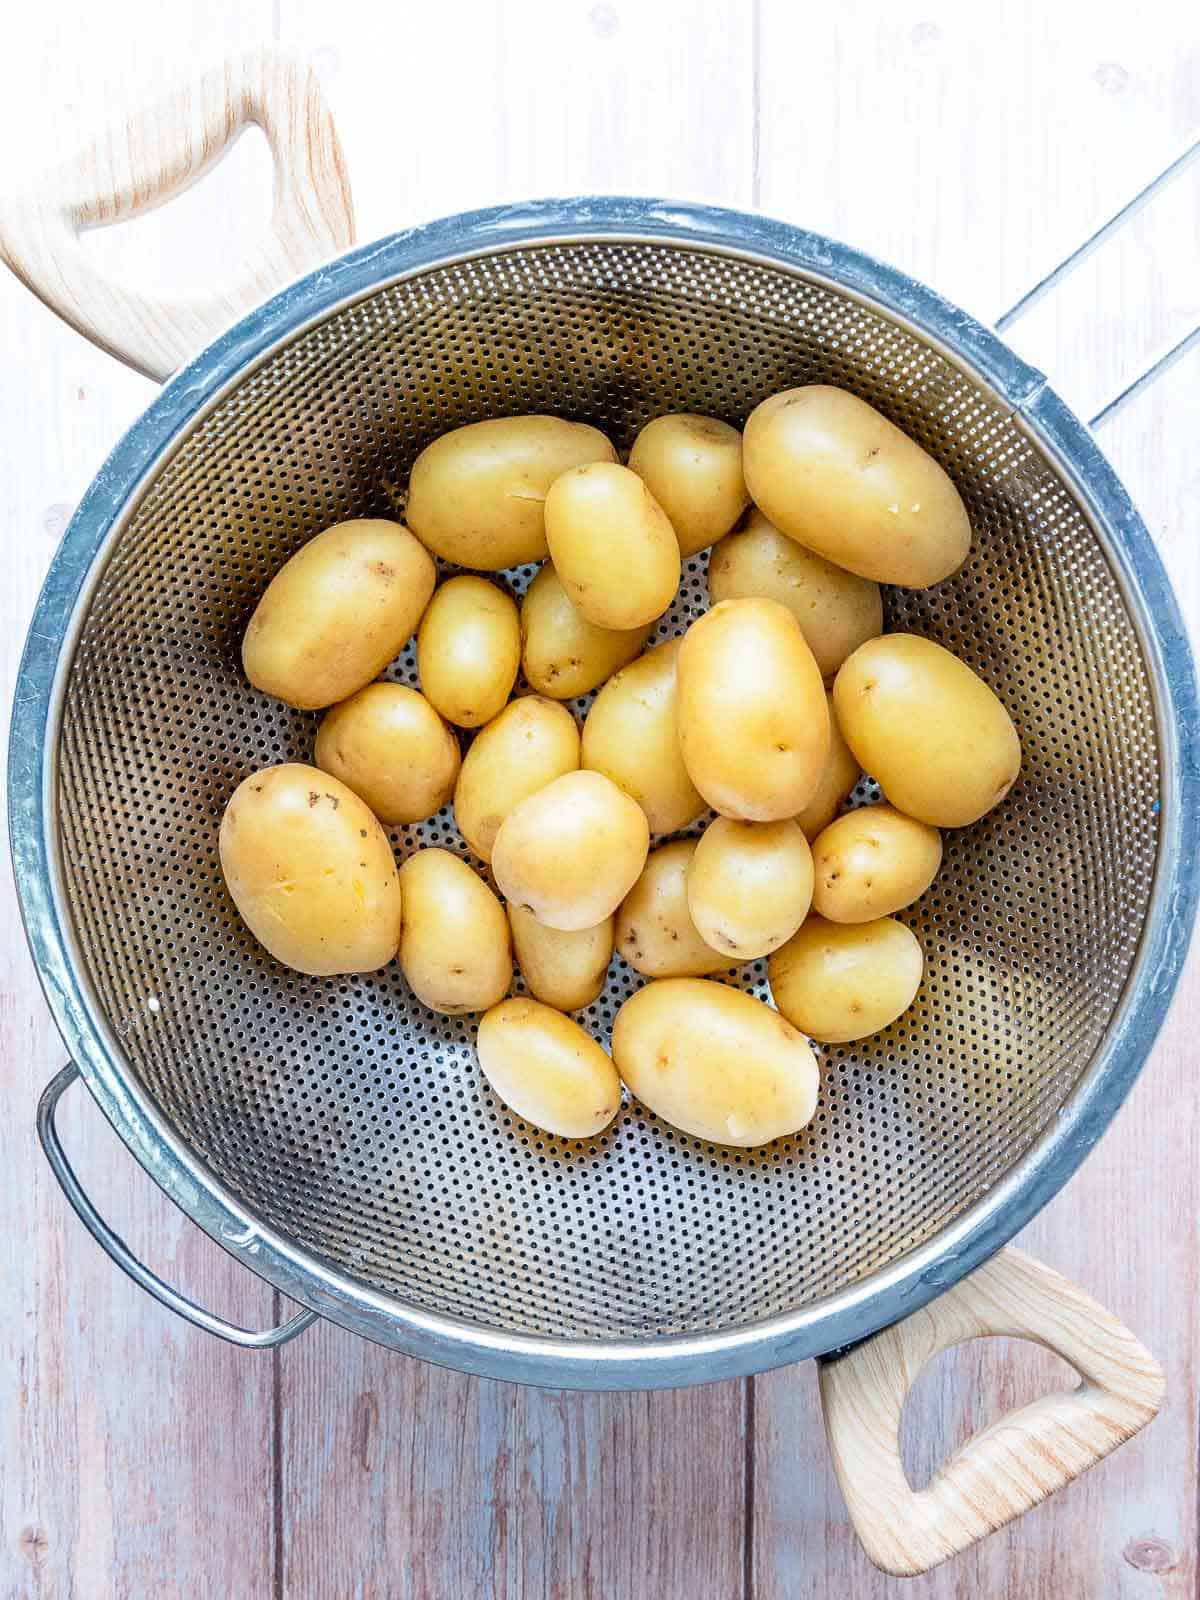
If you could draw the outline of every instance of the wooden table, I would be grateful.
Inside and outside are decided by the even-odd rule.
[[[0,1098],[0,1481],[0,1589],[5,1597],[426,1597],[545,1596],[683,1600],[897,1594],[858,1552],[825,1459],[811,1367],[682,1393],[583,1396],[527,1391],[430,1369],[322,1325],[275,1355],[241,1354],[179,1324],[114,1271],[69,1212],[35,1147],[34,1101],[62,1055],[6,895]],[[339,122],[356,191],[360,236],[507,197],[597,190],[664,194],[759,208],[875,251],[992,320],[1174,156],[1200,126],[1200,24],[1173,0],[1087,4],[754,0],[498,0],[404,7],[345,0],[210,0],[202,7],[52,0],[7,16],[0,72],[0,193],[128,105],[231,48],[278,38],[316,64]],[[1026,1233],[1024,1243],[1109,1304],[1166,1363],[1170,1398],[1157,1424],[1078,1485],[908,1593],[925,1596],[1175,1597],[1196,1594],[1200,1155],[1194,1061],[1200,978],[1195,961],[1131,1103],[1081,1173]],[[8,276],[0,273],[0,474],[7,577],[2,589],[4,706],[11,700],[24,627],[57,537],[106,450],[149,399],[152,389],[67,331]],[[1200,164],[1196,164],[1012,329],[1011,337],[1087,417],[1155,350],[1200,319]],[[1104,427],[1103,442],[1145,513],[1192,621],[1200,618],[1200,350],[1194,350]],[[65,1136],[87,1184],[136,1250],[204,1302],[250,1324],[272,1319],[272,1294],[179,1217],[77,1090],[64,1110]],[[163,285],[200,283],[264,212],[266,151],[248,138],[221,171],[172,208],[93,241],[116,269]],[[909,1411],[909,1462],[924,1474],[974,1427],[1046,1387],[1056,1363],[1035,1349],[996,1342],[947,1355],[924,1376]]]

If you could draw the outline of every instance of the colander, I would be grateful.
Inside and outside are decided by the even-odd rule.
[[[1087,1296],[1003,1245],[1070,1176],[1120,1105],[1156,1036],[1182,962],[1196,898],[1197,704],[1190,652],[1169,583],[1143,525],[1093,439],[1044,381],[992,333],[918,283],[835,242],[755,216],[661,201],[603,198],[525,204],[462,215],[345,252],[250,311],[177,372],[104,465],[76,512],[47,578],[26,645],[13,717],[9,777],[15,874],[32,952],[71,1060],[43,1097],[40,1132],[70,1201],[118,1264],[189,1320],[246,1346],[278,1344],[320,1316],[398,1350],[481,1375],[570,1388],[656,1387],[728,1378],[818,1355],[835,1465],[870,1555],[893,1571],[921,1571],[1064,1483],[1155,1414],[1162,1378],[1141,1345]],[[413,456],[443,430],[484,416],[543,411],[598,424],[622,447],[655,414],[681,408],[741,421],[763,395],[808,380],[841,384],[885,412],[943,463],[965,498],[977,538],[967,566],[933,590],[887,594],[887,626],[926,634],[958,652],[994,686],[1019,724],[1026,766],[1011,799],[976,827],[947,834],[944,871],[907,919],[927,951],[928,975],[913,1010],[875,1039],[823,1050],[821,1109],[808,1131],[757,1151],[722,1150],[676,1132],[634,1101],[590,1144],[562,1143],[523,1123],[490,1094],[473,1055],[474,1021],[425,1011],[397,973],[317,980],[278,967],[238,922],[218,871],[216,836],[224,801],[251,769],[310,756],[316,720],[256,694],[239,671],[239,636],[266,581],[295,548],[336,519],[395,510]],[[157,377],[277,281],[351,238],[337,145],[309,74],[261,54],[227,66],[4,214],[0,234],[9,264],[80,329]],[[224,292],[173,307],[99,279],[77,243],[80,226],[135,211],[192,178],[250,120],[263,123],[277,158],[276,211],[267,247]],[[190,1218],[304,1310],[276,1330],[240,1330],[192,1304],[134,1260],[81,1191],[54,1132],[54,1103],[79,1073],[133,1154]],[[1086,1381],[977,1436],[918,1495],[906,1484],[895,1439],[902,1399],[922,1360],[957,1339],[998,1331],[1041,1338],[1074,1362]],[[618,961],[585,1023],[601,1040],[637,978]],[[706,603],[703,554],[655,637],[678,634]],[[392,835],[399,854],[433,843],[462,851],[449,811]],[[415,682],[411,647],[387,675]],[[764,963],[742,981],[766,998]]]

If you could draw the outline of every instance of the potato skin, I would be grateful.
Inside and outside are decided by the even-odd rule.
[[[687,899],[687,871],[699,842],[689,838],[661,845],[650,853],[639,878],[617,911],[615,925],[615,947],[623,959],[639,973],[652,978],[701,977],[723,972],[737,964],[734,957],[717,951],[703,940],[691,917]]]
[[[768,972],[772,994],[779,1011],[804,1033],[824,1043],[854,1042],[882,1030],[900,1017],[911,1005],[922,981],[924,961],[919,941],[906,926],[890,918],[859,924],[836,924],[813,914],[792,939],[769,957]]]
[[[746,423],[743,446],[743,468],[754,503],[781,532],[840,567],[874,581],[921,589],[939,583],[959,568],[971,548],[971,528],[963,502],[948,475],[919,445],[865,402],[846,391],[826,385],[808,385],[771,396],[754,409]]]
[[[521,644],[519,618],[515,602],[492,583],[474,576],[457,576],[442,584],[435,592],[422,619],[417,640],[417,668],[423,692],[434,707],[450,722],[465,728],[480,726],[497,716],[508,700],[520,666]]]
[[[498,571],[544,558],[547,551],[544,516],[545,497],[553,481],[570,468],[594,461],[616,461],[616,451],[602,433],[587,425],[540,414],[482,420],[445,433],[420,452],[411,470],[406,511],[408,525],[426,547],[452,564],[483,571]]]
[[[582,1009],[596,1000],[603,989],[613,951],[614,939],[614,920],[611,915],[596,927],[570,931],[552,929],[537,921],[530,911],[510,903],[507,908],[517,963],[532,994],[541,1002],[564,1012]]]
[[[418,691],[396,683],[372,683],[327,712],[316,734],[314,764],[351,788],[386,826],[425,820],[449,801],[461,764],[457,740],[431,705]]]
[[[226,806],[219,833],[220,864],[232,899],[252,935],[278,960],[295,971],[322,976],[374,971],[388,963],[396,953],[401,928],[401,889],[388,838],[364,802],[336,778],[304,764],[288,763],[258,771],[240,783]]]
[[[612,1035],[613,1059],[624,1083],[654,1113],[695,1138],[748,1149],[803,1129],[815,1112],[819,1086],[817,1063],[807,1039],[779,1014],[744,992],[708,980],[680,978],[651,982],[628,999],[617,1014]]]
[[[535,691],[556,700],[568,700],[588,693],[637,656],[654,626],[651,621],[629,630],[603,629],[588,621],[571,601],[551,563],[547,562],[532,581],[520,605],[520,621],[523,643],[522,664],[526,679]]]
[[[897,632],[863,644],[844,664],[835,682],[833,696],[838,723],[861,766],[877,780],[889,802],[904,814],[939,828],[966,826],[980,819],[1006,796],[1020,774],[1021,752],[1017,732],[1006,709],[988,685],[963,662],[930,639]]]
[[[706,943],[738,963],[758,959],[784,943],[799,928],[808,913],[813,897],[813,858],[807,841],[797,824],[789,818],[767,823],[743,822],[719,816],[707,828],[688,867],[686,889],[690,918]]]
[[[510,811],[528,796],[579,765],[580,737],[576,721],[564,706],[536,696],[524,696],[510,703],[492,722],[478,732],[464,758],[454,794],[455,822],[476,857],[490,864],[495,836]]]
[[[661,415],[645,425],[635,439],[629,458],[629,468],[637,473],[666,514],[676,534],[681,556],[687,558],[712,544],[730,530],[750,501],[742,470],[742,438],[737,429],[719,419],[688,413]]]
[[[298,709],[315,710],[343,701],[374,679],[404,646],[418,624],[433,591],[436,571],[428,553],[405,526],[385,519],[357,519],[335,525],[309,541],[284,564],[263,593],[247,627],[242,644],[243,667],[251,685]]]
[[[859,764],[840,730],[831,694],[827,694],[827,705],[830,721],[830,745],[829,754],[816,790],[808,802],[797,814],[795,819],[811,845],[817,836],[835,817],[839,807],[848,797],[862,775]]]
[[[508,992],[512,977],[512,958],[508,920],[498,898],[463,859],[442,848],[421,849],[402,863],[399,876],[404,900],[404,915],[399,947],[400,966],[411,990],[424,1005],[443,1014],[454,1015],[487,1010]]]
[[[942,841],[937,829],[906,816],[887,804],[861,807],[835,820],[819,836],[811,849],[814,872],[813,907],[823,918],[840,923],[861,923],[880,919],[913,903],[930,887],[942,863]]]
[[[493,1007],[479,1022],[477,1049],[481,1070],[498,1097],[520,1118],[560,1138],[585,1139],[596,1136],[611,1122],[620,1106],[620,1081],[614,1065],[602,1048],[583,1028],[557,1010],[525,997],[512,997]]]
[[[552,484],[545,503],[546,532],[553,565],[568,596],[584,617],[599,627],[629,631],[653,621],[672,603],[682,571],[678,543],[668,518],[636,473],[617,463],[596,462],[567,471]]]

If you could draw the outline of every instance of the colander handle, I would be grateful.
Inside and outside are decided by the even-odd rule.
[[[78,1067],[72,1062],[57,1073],[40,1097],[37,1115],[38,1134],[48,1162],[73,1209],[95,1239],[118,1266],[158,1302],[193,1325],[238,1346],[251,1349],[269,1349],[285,1343],[317,1320],[315,1312],[303,1310],[280,1326],[260,1331],[244,1329],[202,1308],[171,1287],[135,1257],[123,1240],[100,1216],[80,1184],[58,1136],[55,1121],[56,1108],[63,1093],[80,1076]]]
[[[1017,1517],[1084,1472],[1154,1418],[1163,1398],[1163,1372],[1142,1345],[1107,1311],[1073,1284],[1014,1248],[1008,1248],[924,1308],[821,1365],[820,1389],[832,1460],[853,1524],[871,1561],[891,1575],[910,1576],[926,1572]],[[973,1338],[996,1335],[1034,1340],[1074,1365],[1082,1379],[1074,1390],[1046,1396],[980,1431],[945,1463],[923,1492],[911,1489],[900,1457],[899,1428],[904,1401],[922,1367],[941,1351]]]
[[[291,279],[354,242],[351,198],[336,132],[312,70],[270,49],[250,52],[204,74],[197,82],[104,134],[72,162],[41,180],[29,194],[0,208],[0,256],[35,294],[84,336],[146,375],[161,381],[229,325]],[[181,192],[218,161],[252,122],[263,128],[274,159],[274,205],[266,232],[220,287],[190,298],[164,298],[113,281],[94,265],[80,238],[82,229],[134,217]]]

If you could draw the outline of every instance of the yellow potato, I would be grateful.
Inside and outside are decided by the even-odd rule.
[[[971,528],[963,502],[948,475],[918,444],[862,400],[842,389],[812,384],[776,394],[757,406],[746,423],[743,445],[743,468],[754,503],[781,532],[841,567],[877,582],[921,588],[940,582],[960,567],[971,546]]]
[[[676,534],[681,555],[686,558],[711,545],[731,529],[749,501],[741,464],[742,442],[739,430],[718,419],[682,413],[660,416],[649,423],[637,434],[629,458],[629,467],[640,476],[669,519]]]
[[[837,720],[858,762],[877,780],[889,801],[903,813],[936,827],[962,827],[977,821],[1005,797],[1020,774],[1020,741],[1009,714],[989,686],[958,658],[928,639],[898,632],[863,644],[840,669],[833,692]]]
[[[508,814],[494,839],[492,866],[497,885],[504,897],[550,927],[568,932],[595,927],[613,913],[638,878],[647,857],[649,829],[641,808],[599,772],[569,772],[525,799]]]
[[[507,994],[513,974],[509,926],[502,904],[466,861],[446,850],[430,847],[417,852],[402,863],[399,876],[404,900],[404,915],[399,947],[400,967],[415,996],[430,1009],[452,1015],[487,1010]]]
[[[819,1085],[818,1065],[808,1041],[778,1013],[746,993],[705,979],[680,978],[651,982],[624,1002],[615,1020],[612,1037],[612,1057],[625,1084],[655,1114],[694,1137],[721,1144],[752,1148],[800,1130],[811,1120],[816,1108]]]
[[[813,843],[812,857],[815,879],[812,898],[813,907],[824,919],[847,924],[874,921],[910,905],[927,890],[942,865],[942,841],[937,829],[907,816],[887,804],[857,808],[829,825]]]
[[[381,519],[358,519],[335,525],[306,543],[276,574],[261,597],[244,634],[242,656],[246,676],[255,687],[299,709],[315,710],[343,701],[374,679],[405,645],[418,624],[433,591],[436,569],[426,550],[402,524]]]
[[[615,462],[617,456],[610,442],[595,428],[549,416],[529,415],[475,422],[442,435],[419,454],[411,470],[406,511],[407,523],[424,545],[448,562],[479,570],[498,571],[544,558],[547,550],[543,504],[551,484],[566,470],[592,461]]]
[[[697,840],[687,839],[664,844],[651,852],[635,885],[616,912],[615,947],[624,960],[638,972],[651,978],[702,977],[727,970],[737,964],[733,957],[720,953],[704,941],[692,920],[687,901],[687,872],[697,847]]]
[[[768,821],[795,815],[811,799],[822,777],[830,746],[829,719],[821,674],[797,622],[786,608],[769,598],[725,601],[691,624],[677,661],[679,743],[689,776],[708,804],[720,813],[744,820]]]
[[[347,784],[387,826],[423,820],[435,814],[449,800],[461,765],[457,740],[425,698],[414,689],[388,682],[371,684],[327,712],[316,734],[314,764]]]
[[[574,1139],[593,1138],[611,1122],[620,1105],[620,1081],[613,1063],[599,1044],[578,1024],[550,1007],[524,997],[514,997],[495,1006],[479,1021],[477,1049],[481,1069],[497,1096],[520,1118],[556,1136]]]
[[[570,931],[553,929],[541,923],[526,909],[510,903],[508,913],[518,966],[532,994],[539,1000],[562,1011],[578,1010],[591,1004],[602,991],[613,952],[614,922],[610,915],[596,927]]]
[[[516,805],[557,778],[579,768],[580,734],[575,720],[564,706],[532,695],[516,699],[476,735],[465,756],[454,793],[454,812],[456,825],[473,852],[484,862],[491,862],[493,844],[500,825]]]
[[[521,602],[520,619],[523,642],[523,670],[533,690],[557,700],[567,700],[587,693],[637,656],[654,625],[650,621],[630,630],[603,629],[588,621],[571,601],[551,564],[547,562],[537,574]]]
[[[253,935],[276,959],[294,970],[315,976],[375,971],[390,961],[396,953],[401,928],[401,890],[389,842],[378,822],[361,799],[337,779],[313,767],[290,762],[257,772],[240,783],[226,806],[219,833],[219,861],[234,904]]]
[[[743,529],[728,535],[712,550],[708,574],[709,595],[714,605],[726,599],[762,597],[776,600],[790,610],[800,626],[825,680],[830,681],[844,660],[858,645],[883,632],[882,601],[879,585],[836,566],[783,534],[755,509]]]
[[[706,943],[738,963],[760,958],[784,943],[801,925],[808,913],[813,897],[813,857],[803,833],[794,821],[746,822],[719,817],[711,823],[700,840],[687,872],[687,902],[692,921]]]
[[[600,692],[587,715],[582,733],[581,766],[604,773],[644,808],[652,834],[672,833],[688,825],[706,810],[706,804],[689,777],[679,748],[675,665],[682,640],[672,640],[654,648],[612,677]]]
[[[651,622],[669,607],[678,587],[681,570],[679,546],[668,518],[637,474],[616,463],[597,462],[567,471],[552,484],[545,503],[546,534],[554,567],[567,595],[587,620],[602,628],[630,630]]]
[[[923,955],[917,939],[906,926],[890,918],[850,925],[833,923],[813,914],[789,942],[772,954],[767,965],[772,994],[779,1011],[801,1031],[826,1044],[860,1040],[890,1025],[912,1005],[923,976]]]
[[[457,576],[437,588],[421,622],[417,640],[417,668],[423,692],[440,714],[459,727],[476,727],[492,720],[506,704],[520,666],[521,642],[519,619],[515,602],[492,583],[474,576]]]
[[[842,803],[849,795],[862,775],[859,764],[840,729],[831,695],[827,695],[831,737],[829,755],[816,790],[808,802],[794,817],[810,844],[833,819]]]

